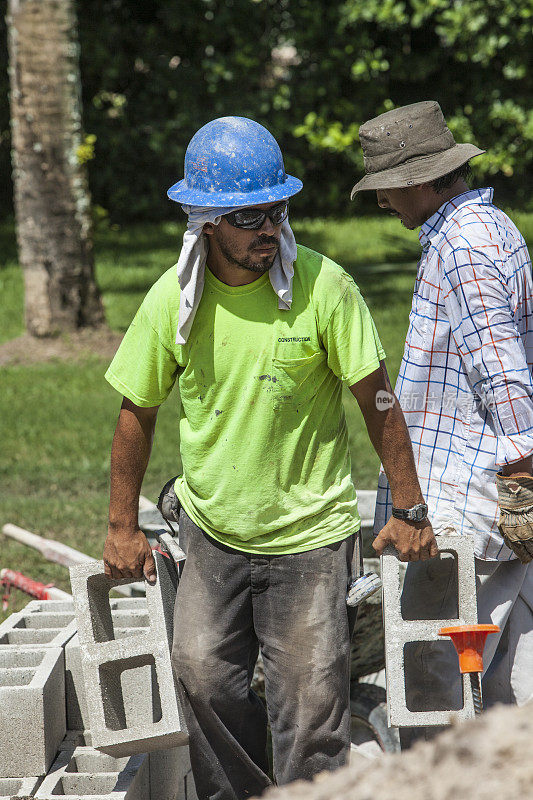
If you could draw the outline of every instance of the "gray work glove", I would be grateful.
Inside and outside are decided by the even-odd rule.
[[[529,563],[533,558],[533,477],[505,477],[498,474],[496,478],[500,514],[498,527],[506,545],[516,554],[522,563]]]

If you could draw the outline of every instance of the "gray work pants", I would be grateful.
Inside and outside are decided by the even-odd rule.
[[[296,779],[310,779],[321,770],[332,770],[346,763],[350,744],[349,679],[351,634],[355,617],[344,601],[349,578],[354,536],[333,545],[297,554],[265,556],[249,555],[219,544],[200,530],[181,509],[180,518],[180,541],[188,552],[177,594],[172,659],[182,706],[189,732],[191,763],[199,800],[237,800],[259,794],[270,785],[267,757],[267,719],[271,726],[275,780],[280,785]],[[267,709],[249,686],[260,646],[264,663]]]
[[[517,560],[502,562],[490,562],[476,559],[476,573],[478,622],[500,625],[500,632],[488,636],[483,657],[484,669],[482,684],[484,707],[488,708],[498,702],[522,705],[533,698],[533,561],[526,566]],[[462,688],[456,652],[450,641],[414,643],[405,649],[406,698],[410,710],[433,710],[456,709],[462,707]],[[457,573],[453,558],[442,558],[410,563],[407,568],[402,596],[402,614],[405,619],[428,619],[451,618],[457,616]],[[406,728],[401,730],[402,747],[408,746],[420,738],[430,738],[442,728]]]

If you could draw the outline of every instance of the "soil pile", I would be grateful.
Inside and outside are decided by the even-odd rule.
[[[533,738],[533,702],[521,708],[498,706],[474,720],[455,725],[430,742],[419,743],[404,754],[387,755],[372,763],[358,755],[350,765],[332,774],[322,773],[311,783],[299,781],[285,787],[272,789],[263,796],[269,800],[373,800],[491,800],[497,797],[524,800],[533,797],[533,761],[529,747]]]

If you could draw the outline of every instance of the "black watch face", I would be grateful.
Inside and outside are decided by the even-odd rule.
[[[425,517],[427,512],[425,508],[421,507],[416,510],[416,521],[422,521]]]

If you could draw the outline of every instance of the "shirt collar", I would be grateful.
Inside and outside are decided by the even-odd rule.
[[[455,197],[443,204],[421,227],[419,234],[419,238],[422,248],[426,249],[434,238],[439,234],[445,222],[461,207],[468,204],[491,204],[493,195],[493,189],[489,187],[474,190],[470,190]]]

